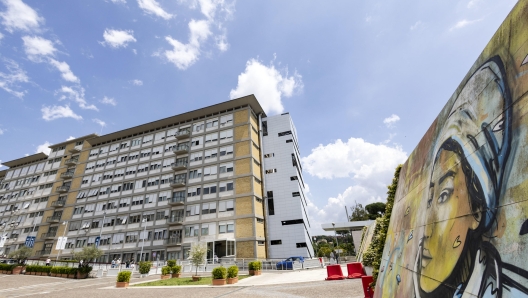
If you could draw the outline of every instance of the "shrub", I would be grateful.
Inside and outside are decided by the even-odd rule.
[[[261,270],[262,266],[262,263],[259,261],[253,261],[248,264],[249,268],[249,270],[253,270],[256,271]]]
[[[163,266],[161,272],[162,270],[162,275],[169,275],[171,272],[171,267],[167,266]]]
[[[177,274],[181,272],[182,266],[178,265],[173,266],[171,267],[171,271],[173,274]]]
[[[129,282],[131,277],[131,271],[122,271],[118,273],[117,278],[117,282]]]
[[[70,267],[72,268],[68,268],[68,274],[71,275],[75,275],[77,273],[78,269],[74,267]]]
[[[92,266],[80,266],[82,267],[78,268],[78,272],[80,273],[87,274],[91,272],[93,268]]]
[[[176,260],[168,260],[167,262],[167,266],[172,267],[176,266]]]
[[[0,270],[11,271],[16,267],[19,265],[0,264]]]
[[[217,267],[212,270],[212,275],[213,279],[226,279],[227,273],[227,269],[224,267]]]
[[[148,274],[150,271],[152,264],[151,262],[147,261],[141,261],[143,262],[139,262],[139,270],[140,274]]]
[[[233,265],[234,266],[230,266],[227,270],[227,277],[230,278],[234,278],[238,276],[238,274],[239,268],[237,266]]]
[[[39,267],[36,265],[27,265],[25,271],[26,269],[26,273],[33,272],[38,272],[36,267]]]
[[[43,272],[50,273],[52,268],[51,266],[39,266],[40,272]]]

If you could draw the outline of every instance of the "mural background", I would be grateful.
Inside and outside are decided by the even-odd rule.
[[[528,94],[528,1],[520,1],[505,20],[403,166],[375,293],[376,297],[528,297],[528,188]]]

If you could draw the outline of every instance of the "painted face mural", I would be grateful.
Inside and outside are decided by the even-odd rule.
[[[495,35],[401,169],[399,181],[375,290],[375,297],[528,297],[528,0],[521,0]]]

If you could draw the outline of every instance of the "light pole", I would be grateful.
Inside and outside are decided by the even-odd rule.
[[[335,247],[338,247],[337,232],[336,234],[335,224],[333,221],[332,224],[334,231],[335,239],[336,243]],[[336,257],[335,255],[336,259],[336,263],[338,263],[339,265],[338,260],[339,260],[338,256],[338,252],[337,250],[335,251]]]
[[[59,248],[59,251],[56,258],[56,264],[58,261],[59,257],[62,250],[62,244],[63,244],[66,231],[67,227],[68,221],[64,221],[62,224],[65,226],[63,232],[62,240],[61,245]]]
[[[145,223],[144,229],[144,234],[141,250],[139,263],[140,262],[142,261],[144,245],[146,236],[146,224]],[[142,223],[144,223],[148,222],[147,221],[145,217],[142,221]]]

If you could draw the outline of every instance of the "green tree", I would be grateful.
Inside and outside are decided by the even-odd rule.
[[[207,248],[204,242],[199,242],[192,245],[189,253],[190,255],[189,259],[190,259],[192,264],[194,265],[196,269],[196,274],[194,275],[198,276],[197,272],[199,264],[204,264],[207,251]]]
[[[359,204],[356,202],[355,206],[351,207],[351,216],[349,217],[349,221],[360,221],[367,220],[369,219],[367,211],[364,208],[361,204]]]
[[[83,247],[81,251],[73,253],[75,259],[81,261],[79,260],[83,260],[83,262],[82,266],[85,267],[89,267],[90,262],[94,261],[99,258],[103,255],[103,251],[92,245],[93,246],[87,246]]]
[[[9,253],[8,257],[14,259],[16,259],[19,264],[24,264],[27,259],[32,256],[32,249],[25,246],[24,246],[14,251],[10,253]]]
[[[391,216],[396,192],[398,185],[400,172],[402,165],[398,165],[395,171],[394,177],[391,185],[388,186],[388,196],[384,216],[376,219],[376,224],[371,243],[369,247],[363,256],[363,261],[364,265],[371,266],[373,267],[373,281],[372,285],[375,285],[379,273],[379,269],[381,261]]]
[[[377,203],[372,203],[365,206],[365,209],[368,213],[368,217],[373,220],[384,215],[386,207],[386,204],[381,202],[375,202]]]

